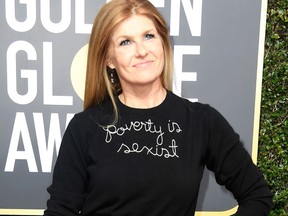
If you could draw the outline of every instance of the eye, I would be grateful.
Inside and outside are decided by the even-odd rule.
[[[155,38],[155,35],[150,33],[145,35],[145,39],[151,39]]]
[[[131,44],[131,41],[127,39],[128,40],[124,40],[120,42],[120,46],[125,46]]]

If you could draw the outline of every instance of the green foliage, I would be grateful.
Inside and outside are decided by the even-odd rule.
[[[268,0],[267,20],[266,31],[265,52],[263,76],[262,97],[259,143],[258,165],[263,172],[268,183],[274,195],[273,199],[274,205],[270,216],[281,216],[288,215],[288,126],[288,77],[288,0]]]

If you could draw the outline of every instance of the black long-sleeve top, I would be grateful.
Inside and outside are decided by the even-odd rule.
[[[126,106],[117,100],[120,115],[117,124],[110,124],[113,119],[111,101],[106,101],[100,106],[94,107],[75,115],[65,132],[54,170],[52,185],[47,189],[51,196],[47,203],[47,207],[44,216],[69,216],[75,215],[96,216],[101,215],[118,216],[123,215],[144,216],[189,216],[194,215],[200,183],[205,165],[214,172],[218,184],[223,185],[232,192],[239,205],[236,215],[258,216],[267,215],[272,204],[270,192],[261,173],[253,163],[250,156],[244,148],[237,135],[225,119],[212,107],[198,103],[194,103],[179,97],[168,91],[165,100],[159,106],[148,109],[137,109]]]

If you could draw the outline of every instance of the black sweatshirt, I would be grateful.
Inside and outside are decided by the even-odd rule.
[[[112,101],[106,101],[101,105],[82,112],[74,116],[64,134],[58,158],[54,169],[53,182],[48,191],[51,196],[47,203],[47,207],[44,216],[101,215],[120,216],[124,215],[139,216],[190,216],[194,215],[200,183],[205,165],[214,172],[218,184],[223,185],[232,192],[239,205],[237,215],[245,215],[254,216],[267,215],[272,204],[272,196],[265,182],[261,173],[253,163],[250,156],[239,141],[239,137],[223,117],[212,107],[198,103],[194,103],[179,97],[168,91],[165,99],[159,106],[148,109],[138,109],[127,107],[117,99],[117,103],[120,115],[117,123],[112,126],[113,116]]]

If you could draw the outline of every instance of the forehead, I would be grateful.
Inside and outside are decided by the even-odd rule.
[[[113,32],[113,38],[118,37],[122,35],[124,36],[131,35],[140,34],[146,31],[152,30],[156,30],[156,28],[152,20],[146,16],[142,15],[134,15],[124,20],[120,23],[118,25]]]

